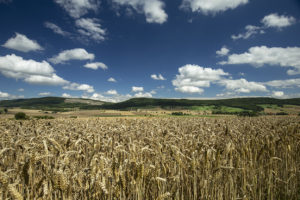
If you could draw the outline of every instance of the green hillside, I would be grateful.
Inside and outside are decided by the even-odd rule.
[[[67,108],[90,109],[104,109],[127,110],[142,108],[151,108],[174,109],[189,109],[193,110],[197,109],[201,109],[201,107],[219,109],[219,110],[225,107],[229,107],[233,110],[250,110],[258,112],[264,110],[264,105],[273,105],[277,107],[281,107],[284,105],[296,105],[300,106],[300,98],[288,99],[260,98],[236,98],[230,99],[208,100],[199,100],[177,99],[165,99],[143,98],[134,98],[123,102],[117,103],[110,103],[99,101],[84,99],[70,99],[58,97],[46,97],[42,98],[21,99],[13,100],[6,100],[0,101],[0,107],[18,107],[28,109],[32,109],[53,110],[62,111]]]
[[[300,98],[292,99],[285,99],[263,98],[236,98],[230,99],[208,100],[199,100],[177,99],[164,99],[142,98],[134,98],[123,102],[112,104],[105,104],[101,107],[108,109],[126,109],[139,108],[156,107],[160,107],[166,109],[186,108],[187,109],[192,108],[195,106],[212,106],[219,107],[224,106],[243,109],[247,110],[258,111],[262,111],[265,109],[259,105],[266,104],[275,105],[279,106],[288,105],[300,105]]]
[[[0,107],[5,107],[9,108],[14,107],[18,107],[26,109],[37,109],[44,110],[63,111],[69,109],[75,108],[84,109],[101,109],[101,105],[106,103],[107,102],[88,100],[82,99],[78,99],[78,101],[67,101],[70,99],[59,97],[45,97],[41,98],[20,99],[12,100],[6,100],[0,101]],[[91,102],[96,102],[94,103]]]

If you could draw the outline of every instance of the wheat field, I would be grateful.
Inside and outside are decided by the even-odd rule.
[[[42,120],[31,120],[19,121],[4,119],[0,120],[0,199],[8,199],[19,200],[23,199],[34,200],[42,199],[47,200],[69,199],[84,200],[100,199],[107,200],[161,200],[165,199],[188,200],[210,199],[215,200],[233,200],[237,199],[248,200],[276,200],[280,199],[289,200],[300,200],[300,117],[216,118],[191,118],[173,117],[167,118],[151,117],[149,118],[112,118],[108,119],[100,118]]]

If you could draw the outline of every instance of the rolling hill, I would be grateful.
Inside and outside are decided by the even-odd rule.
[[[135,98],[125,101],[117,103],[110,103],[106,102],[87,99],[75,99],[56,97],[44,97],[42,98],[21,99],[11,100],[6,100],[0,101],[0,107],[5,107],[9,108],[14,107],[18,107],[28,109],[54,110],[58,111],[62,111],[66,109],[78,108],[79,109],[104,109],[127,110],[142,108],[152,108],[175,109],[188,109],[194,106],[212,106],[219,107],[224,106],[243,109],[246,110],[258,111],[262,111],[265,109],[260,105],[275,105],[279,106],[288,105],[296,105],[300,106],[300,98],[288,99],[279,99],[263,97],[255,98],[235,98],[229,99],[207,100],[174,99],[165,99],[143,98]]]
[[[46,110],[59,111],[63,111],[68,108],[68,109],[72,108],[87,109],[101,109],[101,105],[106,104],[111,104],[106,102],[87,99],[73,98],[51,97],[45,97],[41,98],[20,99],[12,100],[6,100],[0,101],[0,107],[8,107],[6,108],[18,107],[26,109],[35,109]]]

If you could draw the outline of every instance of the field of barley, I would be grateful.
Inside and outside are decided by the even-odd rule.
[[[0,199],[27,200],[57,200],[61,199],[88,200],[98,199],[109,200],[161,200],[165,199],[184,200],[237,200],[300,200],[300,117],[272,117],[242,118],[233,117],[221,118],[182,118],[178,117],[162,118],[151,117],[147,118],[95,118],[40,120],[28,120],[20,121],[5,119],[0,119]]]

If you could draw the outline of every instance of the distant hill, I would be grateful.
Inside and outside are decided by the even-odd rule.
[[[67,108],[92,109],[101,109],[101,105],[106,104],[111,104],[106,102],[87,99],[73,98],[51,97],[43,97],[41,98],[20,99],[12,100],[6,100],[0,101],[0,107],[7,107],[9,108],[14,107],[18,107],[28,109],[35,109],[48,110],[59,111],[63,111]]]
[[[29,109],[37,109],[46,110],[63,111],[67,109],[77,108],[82,109],[113,109],[126,110],[142,108],[157,108],[157,107],[165,109],[187,109],[192,106],[216,106],[214,107],[226,106],[235,108],[239,108],[247,110],[258,111],[263,111],[263,107],[261,105],[267,104],[280,106],[287,105],[296,105],[300,106],[300,98],[288,99],[279,99],[263,97],[255,98],[235,98],[229,99],[207,100],[174,99],[165,99],[143,98],[135,98],[125,101],[118,103],[110,103],[106,102],[87,99],[73,98],[49,97],[45,97],[41,98],[22,99],[10,100],[6,100],[0,101],[0,107],[19,107]]]
[[[300,98],[288,99],[282,99],[268,98],[263,97],[259,98],[238,98],[228,99],[206,100],[200,100],[178,99],[164,99],[142,98],[134,98],[123,102],[112,104],[103,104],[102,107],[108,109],[121,109],[144,108],[159,107],[167,109],[180,108],[187,108],[193,106],[225,106],[237,108],[241,108],[246,110],[261,111],[265,110],[259,105],[267,104],[280,106],[285,105],[300,105]]]

